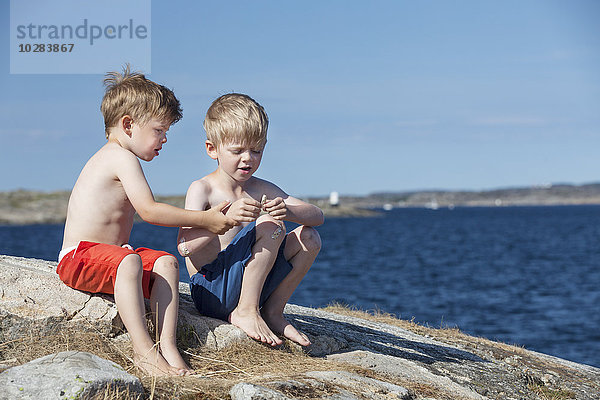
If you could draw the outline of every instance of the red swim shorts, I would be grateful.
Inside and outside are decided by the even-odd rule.
[[[149,298],[152,285],[151,274],[156,260],[163,256],[173,256],[167,252],[154,250],[146,248],[140,248],[133,250],[115,245],[81,241],[76,249],[66,254],[60,261],[57,267],[57,272],[60,278],[66,285],[79,290],[96,293],[114,294],[114,290],[117,268],[125,256],[132,254],[138,254],[141,258],[143,267],[142,284],[144,298]]]

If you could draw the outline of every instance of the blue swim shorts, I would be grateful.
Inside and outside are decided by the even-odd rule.
[[[214,261],[202,267],[200,271],[190,277],[190,283],[191,295],[196,307],[201,314],[226,321],[229,315],[237,306],[240,296],[242,280],[245,268],[252,255],[252,248],[256,239],[255,221],[242,229],[234,238],[227,248],[220,252]],[[294,267],[284,258],[285,237],[279,250],[273,267],[267,277],[262,290],[260,300],[261,307],[271,294]]]

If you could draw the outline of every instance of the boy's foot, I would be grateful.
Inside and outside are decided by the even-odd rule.
[[[171,366],[181,370],[185,370],[185,375],[192,374],[195,372],[183,359],[179,351],[175,345],[163,345],[163,342],[161,342],[160,349],[161,354],[168,363]]]
[[[229,322],[241,329],[250,337],[260,342],[269,344],[273,346],[279,345],[283,343],[281,339],[271,330],[258,311],[252,312],[244,312],[236,308],[229,316]]]
[[[191,369],[182,368],[178,368],[170,365],[160,353],[154,348],[142,355],[134,352],[134,365],[150,376],[183,376],[191,373]]]
[[[297,330],[290,322],[286,320],[282,314],[270,315],[264,311],[263,315],[263,319],[273,331],[281,334],[285,337],[303,346],[307,346],[311,344],[311,343],[307,336],[303,333]]]

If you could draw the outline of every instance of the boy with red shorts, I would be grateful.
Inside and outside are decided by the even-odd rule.
[[[220,235],[238,223],[221,212],[230,204],[224,202],[206,211],[191,211],[156,202],[145,178],[139,160],[150,161],[158,155],[167,139],[166,134],[169,128],[182,117],[180,105],[172,91],[147,79],[140,73],[130,72],[128,65],[122,74],[109,72],[104,82],[107,87],[101,107],[105,123],[105,131],[108,142],[87,161],[75,184],[69,202],[62,249],[59,255],[58,275],[69,287],[90,292],[113,294],[121,318],[131,338],[135,364],[147,373],[154,375],[180,375],[192,372],[176,348],[176,335],[179,293],[178,286],[179,274],[177,259],[168,253],[144,248],[133,250],[128,243],[136,211],[145,222],[165,226],[196,226]],[[159,345],[155,345],[147,330],[145,315],[144,297],[149,298],[151,309],[156,315]]]

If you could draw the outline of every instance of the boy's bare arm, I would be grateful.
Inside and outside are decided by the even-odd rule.
[[[147,222],[158,225],[167,226],[187,226],[202,227],[217,234],[223,234],[237,224],[234,220],[224,215],[222,211],[229,205],[225,202],[216,207],[206,211],[196,211],[186,210],[163,203],[156,202],[144,175],[140,164],[136,157],[123,152],[114,165],[118,166],[117,176],[122,185],[129,200],[142,219]]]
[[[192,255],[204,247],[209,243],[215,239],[218,235],[204,228],[192,227],[180,227],[177,240],[179,253],[185,257]],[[185,208],[188,210],[205,210],[209,203],[208,197],[210,189],[207,185],[200,181],[195,181],[190,186],[187,192],[185,202]],[[226,207],[227,210],[231,207]]]
[[[317,226],[323,224],[324,218],[322,210],[318,207],[291,196],[287,194],[281,189],[272,183],[264,181],[265,186],[264,190],[267,200],[263,206],[264,210],[277,219],[281,220],[285,220],[308,226]]]
[[[308,226],[318,226],[324,223],[324,216],[322,210],[316,206],[298,199],[291,196],[288,196],[284,198],[276,198],[275,201],[281,199],[282,203],[285,204],[286,214],[283,219],[289,221]],[[268,213],[271,202],[266,202],[265,208]]]

